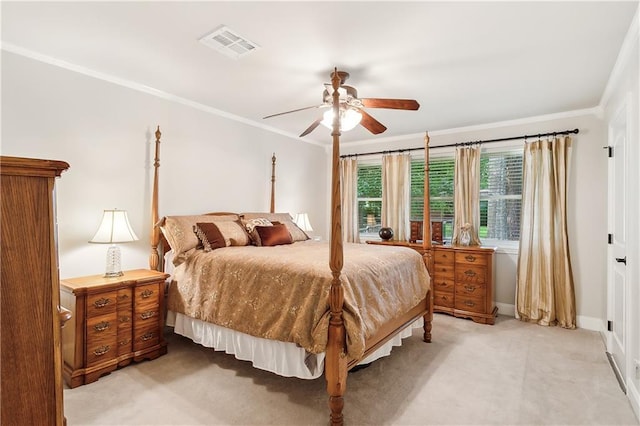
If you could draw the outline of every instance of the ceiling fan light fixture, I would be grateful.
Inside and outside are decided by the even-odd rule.
[[[357,126],[360,122],[362,118],[362,114],[358,110],[351,108],[340,108],[340,131],[347,131],[351,130]],[[333,129],[333,108],[326,111],[323,115],[323,119],[321,122],[322,125],[330,129]]]

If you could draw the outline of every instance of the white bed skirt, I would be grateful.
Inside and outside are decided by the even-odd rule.
[[[166,323],[174,328],[175,333],[189,338],[198,344],[234,355],[238,360],[251,361],[254,367],[287,377],[295,377],[303,379],[315,379],[323,374],[325,353],[312,354],[293,343],[280,342],[252,336],[199,320],[191,318],[179,313],[168,311]],[[369,356],[361,361],[360,364],[367,364],[390,354],[393,347],[402,345],[402,339],[411,336],[414,328],[421,328],[424,320],[420,318],[400,332]]]

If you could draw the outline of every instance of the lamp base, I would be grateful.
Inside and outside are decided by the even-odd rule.
[[[124,275],[121,269],[121,255],[120,248],[114,244],[109,247],[107,254],[106,271],[104,277],[108,278],[119,277]]]

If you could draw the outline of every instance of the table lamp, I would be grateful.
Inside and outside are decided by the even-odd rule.
[[[130,225],[126,211],[114,209],[115,210],[104,210],[102,220],[98,229],[94,236],[89,242],[94,243],[111,244],[107,252],[106,271],[104,277],[110,278],[124,275],[121,269],[121,253],[119,248],[116,243],[130,242],[138,240],[138,238]]]

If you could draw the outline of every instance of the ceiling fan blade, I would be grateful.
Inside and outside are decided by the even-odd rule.
[[[418,102],[414,100],[408,99],[392,99],[370,98],[362,98],[360,100],[364,107],[373,108],[399,109],[404,110],[418,110],[420,106]]]
[[[297,109],[289,111],[278,113],[263,117],[263,119],[265,119],[273,117],[291,113],[310,109],[319,108],[325,106],[325,104],[320,104],[322,105],[316,105]]]
[[[319,118],[313,122],[299,137],[303,137],[310,133],[321,123],[322,119],[323,118]]]
[[[374,118],[365,111],[361,109],[359,110],[362,115],[362,121],[359,123],[373,134],[379,134],[384,132],[387,128],[381,123]]]

